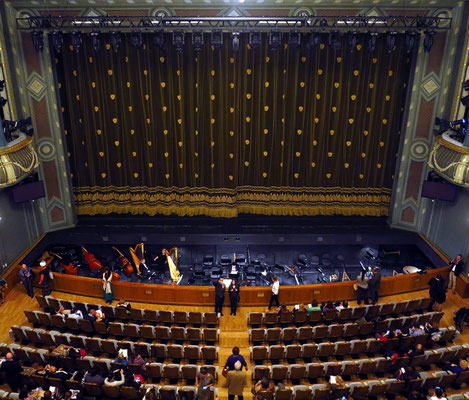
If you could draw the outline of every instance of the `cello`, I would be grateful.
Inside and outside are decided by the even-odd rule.
[[[112,248],[118,252],[121,266],[123,273],[128,277],[129,277],[133,274],[134,270],[131,264],[128,260],[117,248],[113,246]]]
[[[88,263],[91,272],[95,272],[98,268],[101,273],[103,267],[100,261],[95,258],[94,254],[93,254],[86,250],[86,248],[82,247],[82,248],[84,255],[85,262]]]

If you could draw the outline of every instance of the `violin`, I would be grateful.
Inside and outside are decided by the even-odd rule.
[[[134,273],[134,269],[127,258],[115,247],[112,248],[115,250],[119,253],[119,258],[122,270],[124,274],[128,277],[129,277]]]
[[[84,255],[85,262],[89,265],[91,272],[95,272],[97,269],[101,272],[103,269],[103,267],[100,261],[95,258],[94,254],[91,253],[86,250],[86,248],[82,247],[82,248]]]

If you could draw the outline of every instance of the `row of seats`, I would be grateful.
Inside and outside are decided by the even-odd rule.
[[[459,354],[467,355],[468,348],[463,348],[463,346],[453,346],[431,351],[433,350],[426,351],[424,355],[412,357],[402,357],[395,359],[382,357],[368,358],[356,360],[338,361],[319,363],[294,364],[288,365],[280,364],[271,366],[257,365],[251,367],[252,379],[256,381],[264,377],[278,381],[282,381],[286,380],[297,381],[304,379],[312,380],[326,377],[332,375],[339,375],[345,377],[355,376],[361,374],[387,373],[409,365],[413,367],[422,367],[441,362],[449,362],[458,359]],[[464,371],[459,379],[466,382],[469,377],[469,371]]]
[[[15,340],[20,341],[29,341],[38,346],[57,346],[63,344],[85,349],[87,352],[104,353],[108,354],[112,356],[117,355],[119,349],[127,349],[132,356],[139,354],[143,357],[148,357],[160,360],[172,359],[173,360],[204,360],[212,363],[218,359],[218,352],[219,348],[214,346],[203,346],[187,345],[183,346],[178,344],[171,345],[161,344],[151,344],[144,342],[120,341],[112,339],[106,339],[68,334],[62,334],[56,331],[52,331],[48,332],[42,329],[14,326],[10,333]],[[44,356],[32,356],[31,362],[44,362]],[[8,345],[0,344],[0,350],[8,351]],[[49,351],[42,349],[38,349],[37,353],[44,355]],[[10,346],[18,346],[16,343]]]
[[[305,385],[297,385],[290,388],[278,389],[275,393],[269,392],[265,392],[261,393],[263,400],[280,400],[325,400],[346,398],[361,399],[366,399],[389,395],[403,394],[413,390],[425,390],[434,389],[431,385],[431,380],[425,383],[420,379],[413,380],[408,382],[401,381],[394,379],[385,379],[381,380],[373,380],[347,383],[342,387],[332,390],[328,385],[322,384],[317,384],[309,386]],[[449,400],[463,400],[469,398],[469,394],[458,394],[446,397]]]
[[[202,328],[173,326],[169,327],[160,325],[156,326],[145,324],[140,325],[132,323],[112,322],[94,322],[81,318],[68,318],[61,315],[50,315],[47,313],[39,311],[29,311],[25,310],[24,312],[29,322],[35,325],[42,325],[48,328],[54,328],[60,330],[69,330],[75,332],[81,331],[86,333],[97,334],[104,336],[112,335],[118,337],[143,338],[149,340],[156,340],[162,342],[174,341],[179,342],[186,342],[184,341],[213,343],[219,341],[219,334],[220,330],[217,328]]]
[[[418,344],[425,344],[431,341],[428,333],[417,337],[407,336],[400,339],[395,338],[384,341],[375,338],[371,338],[362,340],[340,341],[333,343],[327,342],[298,345],[294,344],[285,346],[281,345],[263,346],[250,346],[250,356],[251,360],[256,362],[268,360],[274,362],[279,360],[310,359],[316,357],[322,357],[352,355],[357,355],[367,353],[382,353],[388,351],[399,349],[408,349]],[[453,327],[441,329],[442,335],[440,342],[445,342],[452,341],[458,333]]]
[[[248,324],[251,326],[274,326],[278,324],[283,325],[292,325],[290,324],[300,325],[308,323],[315,324],[322,322],[344,321],[360,319],[360,318],[381,315],[381,316],[394,315],[417,312],[427,310],[431,301],[429,298],[417,298],[419,299],[408,300],[400,302],[391,302],[373,305],[349,307],[338,310],[334,309],[324,311],[320,310],[315,310],[308,312],[301,310],[294,312],[282,312],[279,314],[275,312],[252,312],[247,314],[248,318]]]
[[[37,295],[36,299],[40,307],[47,309],[57,310],[62,306],[66,309],[70,309],[79,308],[84,314],[89,313],[91,309],[102,310],[109,319],[116,320],[142,322],[144,321],[156,324],[170,325],[173,324],[199,326],[203,325],[210,326],[218,326],[219,322],[218,314],[213,312],[195,312],[175,311],[157,310],[134,308],[128,309],[122,307],[94,304],[83,302],[76,302],[68,300],[58,299],[51,296],[43,296]]]
[[[195,398],[197,393],[197,388],[193,386],[184,386],[180,387],[169,385],[160,386],[162,385],[144,384],[138,389],[133,387],[121,386],[115,386],[99,385],[91,383],[85,383],[70,380],[66,381],[59,379],[40,377],[36,375],[25,376],[25,381],[33,387],[42,387],[46,389],[53,385],[63,392],[69,390],[78,390],[88,396],[95,398],[102,396],[106,398],[116,398],[133,400],[136,399],[141,399],[150,388],[155,388],[156,394],[160,400],[191,400]],[[212,399],[218,396],[218,388],[212,388]],[[6,392],[0,391],[0,396],[5,396]]]
[[[343,338],[358,336],[365,336],[379,332],[383,332],[390,330],[400,329],[404,331],[412,327],[440,321],[443,316],[444,312],[429,312],[431,313],[419,314],[408,317],[390,318],[378,322],[352,323],[310,326],[282,328],[254,328],[248,330],[250,342],[290,342],[294,341],[305,342],[312,340],[317,340]]]
[[[37,349],[21,346],[16,344],[8,345],[1,344],[0,347],[5,350],[11,351],[18,360],[28,363],[36,363],[38,364],[51,363],[68,371],[85,370],[90,370],[94,368],[100,372],[107,375],[111,371],[122,368],[122,364],[115,362],[111,358],[87,356],[75,359],[54,353],[50,353],[42,349]],[[127,367],[130,372],[146,376],[153,380],[159,380],[163,379],[176,380],[182,379],[187,381],[194,380],[197,374],[204,365],[216,380],[218,379],[218,366],[214,366],[210,364],[205,365],[167,363],[147,362],[143,369],[141,364],[129,363]]]

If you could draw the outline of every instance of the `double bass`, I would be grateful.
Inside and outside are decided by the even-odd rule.
[[[94,254],[91,253],[86,250],[86,248],[82,247],[82,248],[84,255],[85,262],[89,265],[91,272],[95,272],[97,269],[101,272],[103,269],[103,267],[100,261],[95,258]]]
[[[129,261],[116,247],[111,247],[119,253],[119,257],[122,270],[124,274],[128,277],[129,277],[133,274],[134,270],[134,269]]]

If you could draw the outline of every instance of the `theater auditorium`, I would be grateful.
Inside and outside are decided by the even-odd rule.
[[[457,400],[469,398],[469,122],[469,0],[8,0],[0,2],[0,399],[291,400],[406,399]]]

